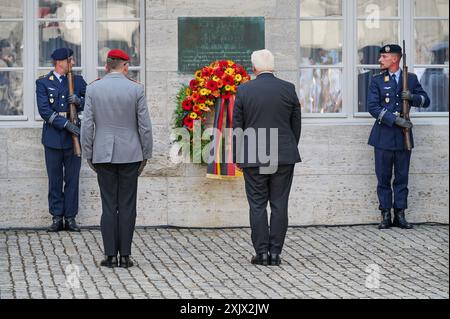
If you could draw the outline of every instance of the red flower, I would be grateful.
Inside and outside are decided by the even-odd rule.
[[[202,72],[202,76],[205,77],[209,77],[211,76],[213,72],[211,68],[207,67],[203,67]]]
[[[194,121],[193,119],[189,117],[189,115],[185,117],[183,122],[184,126],[185,126],[189,129],[192,129],[193,127]]]
[[[201,95],[200,95],[196,102],[199,104],[205,103],[206,99],[206,97]]]
[[[212,91],[214,91],[218,88],[217,83],[217,82],[211,80],[207,82],[206,87],[208,89]]]
[[[196,90],[198,87],[198,81],[195,79],[194,79],[190,81],[190,87],[194,90]]]
[[[192,100],[187,100],[187,99],[182,102],[182,106],[184,110],[189,111],[192,109],[193,105],[193,104]]]
[[[222,79],[223,83],[224,86],[229,85],[233,85],[234,83],[234,78],[231,76],[227,74],[225,74]]]
[[[217,67],[214,71],[214,75],[218,76],[216,77],[222,78],[223,74],[224,76],[224,71],[222,69],[218,68]]]
[[[197,102],[200,96],[197,92],[193,92],[192,96],[191,96],[193,101],[196,102]]]
[[[228,61],[224,60],[220,60],[222,61],[219,61],[219,64],[220,68],[224,69],[228,68]]]

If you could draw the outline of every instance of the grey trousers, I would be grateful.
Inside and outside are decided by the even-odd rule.
[[[138,174],[140,162],[135,163],[121,164],[94,164],[97,171],[97,177],[100,189],[102,205],[101,230],[103,241],[105,256],[117,256],[118,253],[122,256],[127,256],[131,255],[131,247],[134,230],[135,229]]]

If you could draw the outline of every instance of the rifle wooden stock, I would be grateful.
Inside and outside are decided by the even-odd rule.
[[[74,124],[77,125],[78,119],[78,115],[76,107],[73,103],[69,103],[69,121]],[[73,150],[74,154],[78,157],[81,157],[81,147],[80,142],[78,138],[75,134],[72,134]],[[69,90],[69,95],[75,94],[74,93],[74,84],[72,70],[71,64],[69,61],[69,71],[67,75]]]
[[[403,70],[402,77],[403,85],[402,90],[407,92],[408,88],[408,68],[406,64],[406,60],[405,41],[403,41]],[[405,149],[408,151],[412,151],[412,145],[411,140],[410,129],[406,128],[403,128],[404,142]],[[403,100],[402,103],[402,109],[403,117],[404,119],[409,121],[410,119],[410,108],[409,101],[407,100]]]

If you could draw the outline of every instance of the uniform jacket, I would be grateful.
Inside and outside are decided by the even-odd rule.
[[[38,110],[40,115],[44,119],[42,138],[42,144],[48,147],[56,149],[67,149],[73,147],[71,134],[63,128],[68,119],[69,105],[66,100],[69,94],[68,81],[65,76],[61,83],[52,71],[46,75],[40,78],[36,82],[36,94]],[[77,109],[82,112],[84,105],[84,97],[86,89],[86,83],[82,76],[74,75],[74,94],[81,98],[81,104]]]
[[[152,135],[152,128],[143,86],[131,80],[119,73],[109,73],[102,79],[95,81],[87,87],[85,108],[81,130],[81,143],[84,157],[92,160],[93,163],[110,163],[117,164],[138,162],[152,157],[153,140]]]
[[[368,144],[380,149],[394,151],[400,151],[404,150],[404,141],[402,129],[394,123],[397,115],[402,115],[402,102],[401,95],[403,84],[401,71],[399,83],[390,77],[387,70],[373,77],[369,89],[367,101],[369,113],[376,119],[369,138]],[[415,99],[410,104],[410,106],[419,107],[428,107],[430,104],[430,100],[426,92],[424,91],[415,74],[409,72],[408,77],[408,88],[411,93],[415,95]],[[410,130],[412,146],[414,146],[412,130]]]

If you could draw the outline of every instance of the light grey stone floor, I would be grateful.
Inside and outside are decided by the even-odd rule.
[[[133,256],[136,266],[127,270],[120,268],[111,269],[99,267],[102,256],[102,240],[100,231],[96,229],[85,229],[80,233],[61,232],[54,234],[32,230],[0,230],[0,298],[240,298],[449,298],[449,226],[419,225],[412,230],[395,229],[380,231],[374,226],[289,228],[280,267],[251,266],[249,259],[253,253],[249,229],[167,229],[159,228],[137,229],[134,237]]]

